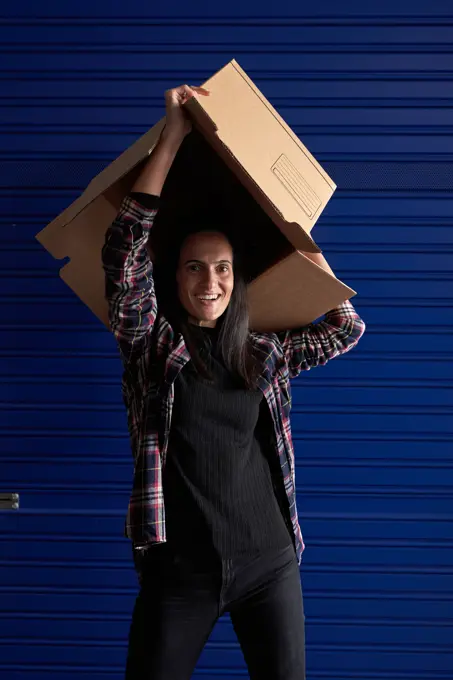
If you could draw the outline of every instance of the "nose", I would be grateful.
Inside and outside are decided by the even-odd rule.
[[[204,275],[203,280],[203,285],[209,290],[213,290],[216,288],[217,278],[216,271],[210,268],[207,268]]]

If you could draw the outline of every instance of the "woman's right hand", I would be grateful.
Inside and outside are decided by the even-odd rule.
[[[165,92],[166,111],[166,124],[163,130],[158,144],[154,147],[148,160],[132,188],[132,192],[139,192],[160,196],[167,176],[175,157],[182,142],[191,129],[191,124],[182,108],[183,104],[195,94],[208,95],[210,92],[200,87],[191,87],[184,85]]]
[[[201,87],[182,85],[176,88],[170,89],[165,92],[166,112],[166,120],[165,135],[174,140],[182,141],[187,134],[191,131],[192,127],[191,123],[184,112],[182,106],[196,93],[206,96],[210,95],[209,91]]]

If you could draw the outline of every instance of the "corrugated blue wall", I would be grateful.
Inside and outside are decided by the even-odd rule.
[[[0,167],[1,188],[0,307],[0,491],[20,492],[20,511],[0,512],[0,676],[6,680],[121,679],[129,619],[137,586],[122,528],[132,473],[125,416],[120,397],[120,364],[112,338],[56,276],[59,265],[35,241],[33,236],[78,195],[90,179],[161,116],[163,89],[182,82],[199,83],[235,56],[339,185],[338,190],[316,228],[316,236],[340,277],[361,292],[355,303],[369,327],[358,349],[295,382],[293,424],[296,443],[299,508],[308,546],[302,568],[307,617],[308,679],[316,680],[453,680],[453,512],[452,333],[453,315],[452,142],[453,6],[448,2],[300,2],[280,8],[256,2],[225,4],[176,2],[163,8],[151,3],[80,2],[76,4],[25,1],[4,7],[0,33],[1,70]],[[247,676],[230,623],[225,618],[218,625],[200,661],[196,676],[221,680]]]

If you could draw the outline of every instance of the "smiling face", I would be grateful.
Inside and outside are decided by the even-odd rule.
[[[216,232],[199,232],[188,237],[181,249],[177,273],[177,282],[179,299],[189,315],[189,320],[199,325],[214,327],[217,321],[225,311],[230,301],[234,285],[233,262],[233,254],[231,245],[225,236]]]

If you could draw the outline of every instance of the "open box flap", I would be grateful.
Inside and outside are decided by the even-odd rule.
[[[59,230],[59,238],[46,237],[44,229],[44,236],[43,243],[56,259],[70,258],[60,271],[60,277],[103,323],[108,326],[108,310],[105,298],[105,277],[102,264],[101,255],[107,229],[117,214],[122,196],[122,191],[112,188],[96,198],[69,223],[66,227]],[[47,240],[52,247],[48,247]]]
[[[357,293],[301,253],[295,252],[262,274],[249,285],[248,294],[250,309],[250,326],[252,330],[263,332],[276,332],[305,326],[348,299]]]
[[[196,95],[184,105],[196,125],[223,159],[247,187],[254,197],[290,241],[296,249],[316,252],[320,251],[310,236],[310,232],[335,189],[336,185],[236,62],[233,60],[203,84],[211,92],[211,96]]]
[[[113,185],[126,175],[145,158],[151,153],[157,143],[165,124],[165,118],[163,118],[146,133],[95,177],[91,181],[81,196],[77,199],[44,229],[36,235],[37,240],[56,257],[62,257],[68,253],[61,255],[56,254],[60,249],[59,244],[61,237],[61,229],[70,223],[98,197],[104,193]]]

